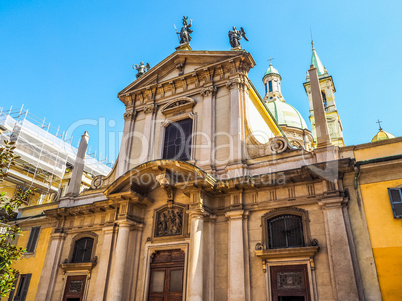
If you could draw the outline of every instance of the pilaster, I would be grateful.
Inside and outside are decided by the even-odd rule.
[[[98,272],[97,274],[95,295],[93,301],[102,301],[104,300],[107,282],[107,277],[109,273],[110,259],[113,238],[114,228],[113,226],[102,228],[103,232],[103,241],[101,255],[99,261]]]
[[[215,97],[217,90],[216,86],[211,85],[205,87],[201,89],[201,94],[203,97],[203,107],[202,130],[201,145],[199,161],[199,166],[207,172],[212,172],[215,168],[214,164],[215,160],[215,140],[214,135],[216,126]],[[205,145],[204,140],[206,143]]]
[[[44,265],[42,270],[40,279],[35,300],[40,301],[51,301],[54,289],[58,267],[59,265],[61,253],[66,236],[66,233],[52,233],[50,239],[50,247],[49,247],[45,258]]]
[[[355,276],[349,244],[342,207],[347,204],[347,200],[339,196],[335,196],[333,197],[323,198],[319,203],[323,211],[324,215],[326,234],[332,286],[336,300],[359,300]]]
[[[232,211],[226,212],[226,216],[229,220],[228,235],[228,273],[229,277],[228,290],[228,299],[232,301],[242,301],[246,300],[245,280],[245,259],[244,244],[243,221],[244,210],[236,210]]]
[[[114,255],[114,265],[110,275],[107,296],[107,300],[114,301],[118,301],[122,300],[123,290],[124,275],[126,267],[126,259],[128,250],[128,246],[130,229],[133,223],[125,220],[118,222],[119,226],[118,235]]]
[[[123,116],[124,116],[124,127],[122,140],[119,155],[118,161],[116,178],[120,176],[129,170],[130,157],[131,153],[133,138],[133,134],[135,126],[136,113],[132,107],[128,107],[125,112]]]
[[[204,275],[203,270],[203,252],[204,218],[206,214],[205,210],[201,206],[200,208],[192,209],[186,212],[189,214],[190,222],[190,239],[189,254],[188,283],[187,300],[192,301],[204,301],[203,282]]]

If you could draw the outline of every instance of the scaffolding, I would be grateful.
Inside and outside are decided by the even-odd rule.
[[[35,187],[39,196],[35,203],[42,203],[44,197],[50,197],[54,200],[59,194],[67,166],[74,166],[78,149],[71,145],[72,139],[66,142],[66,133],[57,128],[52,127],[49,121],[47,124],[45,119],[41,119],[30,113],[28,110],[22,107],[17,109],[11,108],[5,111],[0,108],[0,124],[6,129],[2,132],[1,143],[6,139],[16,143],[15,154],[19,156],[14,167],[8,171],[8,176],[11,180],[11,182],[22,187]],[[94,176],[101,175],[107,175],[111,170],[111,168],[86,153],[84,171]]]

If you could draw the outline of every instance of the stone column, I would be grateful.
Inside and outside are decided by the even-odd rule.
[[[344,197],[333,197],[331,198],[325,198],[320,201],[320,204],[324,213],[327,243],[328,253],[333,289],[336,300],[359,300],[355,276],[350,249],[350,245],[348,240],[342,207],[344,204]]]
[[[114,255],[114,265],[110,275],[109,282],[107,297],[107,300],[114,301],[118,301],[122,300],[123,281],[126,265],[126,260],[128,248],[129,236],[131,224],[126,221],[119,222],[119,227],[116,245]]]
[[[56,279],[58,267],[60,260],[61,253],[66,236],[66,234],[62,233],[53,233],[50,238],[49,247],[45,258],[44,265],[42,270],[40,279],[35,300],[40,301],[47,301],[52,299],[52,297]]]
[[[187,300],[192,301],[203,301],[203,234],[204,217],[205,213],[203,209],[194,209],[188,211],[190,219],[190,241],[189,252],[188,281],[188,285]]]
[[[235,301],[242,301],[246,300],[245,287],[245,273],[244,250],[243,223],[243,210],[232,211],[226,212],[226,216],[229,220],[228,231],[228,274],[229,280],[228,287],[229,291],[228,296],[228,300]]]
[[[201,95],[204,97],[203,102],[202,135],[200,143],[202,143],[201,146],[199,158],[199,163],[202,168],[207,172],[214,170],[215,146],[214,140],[215,124],[215,116],[214,95],[216,94],[217,88],[213,86],[204,87],[201,91]]]
[[[99,261],[97,277],[96,282],[96,288],[95,295],[93,301],[103,301],[105,293],[107,276],[109,272],[110,258],[113,237],[114,227],[112,226],[102,228],[103,232],[103,240],[102,249]]]
[[[134,110],[132,106],[128,107],[124,115],[124,122],[125,120],[123,134],[120,151],[119,153],[116,178],[120,176],[129,170],[131,150],[133,141],[133,132],[134,132],[136,112]]]

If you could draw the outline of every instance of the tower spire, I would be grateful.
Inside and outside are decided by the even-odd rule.
[[[309,65],[313,65],[317,70],[319,76],[325,73],[326,71],[324,67],[319,58],[314,46],[314,42],[313,40],[311,41],[312,47],[312,51],[311,64]]]

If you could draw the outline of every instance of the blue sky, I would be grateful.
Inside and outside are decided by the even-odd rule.
[[[250,41],[242,43],[243,47],[252,54],[257,64],[250,72],[249,76],[259,91],[263,95],[262,77],[269,64],[267,59],[274,57],[273,63],[282,75],[282,92],[287,102],[297,108],[310,126],[308,119],[308,103],[303,86],[311,55],[310,28],[312,29],[316,49],[321,60],[333,77],[337,91],[336,102],[343,125],[346,145],[369,142],[378,129],[377,119],[383,120],[382,127],[397,136],[402,135],[400,124],[402,72],[402,32],[402,1],[304,1],[298,0],[266,1],[96,1],[52,0],[18,1],[0,0],[0,107],[19,107],[23,104],[34,114],[64,129],[84,120],[73,134],[76,145],[84,129],[89,131],[92,151],[97,149],[99,124],[105,123],[109,139],[118,139],[115,133],[122,130],[124,106],[117,98],[117,93],[136,78],[132,65],[141,61],[148,62],[153,66],[175,51],[178,42],[173,25],[180,27],[183,14],[194,20],[191,46],[195,50],[230,50],[227,33],[232,26],[244,27]],[[110,162],[116,155],[116,150],[107,150]],[[106,156],[103,149],[102,159]]]

